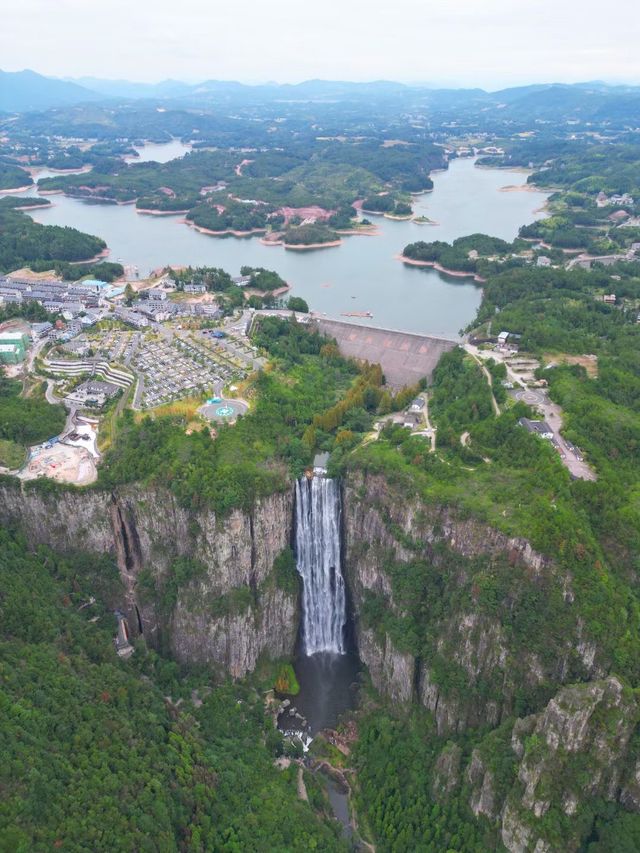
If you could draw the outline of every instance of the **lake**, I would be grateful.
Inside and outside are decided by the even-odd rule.
[[[347,236],[340,247],[303,251],[294,251],[262,245],[258,238],[211,237],[200,233],[180,222],[181,216],[153,216],[136,213],[134,205],[92,204],[58,195],[49,196],[53,207],[31,212],[35,220],[46,224],[69,225],[104,238],[110,249],[109,259],[137,267],[141,277],[165,265],[206,265],[223,267],[235,276],[242,265],[261,266],[277,270],[292,287],[292,293],[306,299],[312,309],[335,318],[413,332],[454,337],[475,317],[482,290],[468,280],[448,278],[431,269],[406,266],[395,258],[409,241],[451,240],[478,231],[511,241],[521,226],[537,219],[548,195],[538,191],[500,191],[504,186],[525,185],[527,172],[477,168],[471,159],[453,160],[448,170],[434,174],[434,191],[414,198],[414,212],[436,221],[438,225],[420,225],[413,222],[370,217],[381,230],[378,236]],[[185,153],[187,147],[175,141],[162,146],[145,146],[144,159]],[[372,312],[372,319],[347,318],[345,312]]]
[[[154,162],[165,163],[173,159],[178,159],[182,157],[191,150],[191,146],[182,142],[178,139],[173,139],[169,142],[163,143],[154,143],[148,142],[141,146],[132,146],[137,153],[139,157],[129,157],[125,158],[127,162],[135,163],[156,161]]]

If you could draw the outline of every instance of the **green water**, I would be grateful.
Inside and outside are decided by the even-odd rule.
[[[258,238],[218,238],[204,235],[181,223],[180,216],[159,217],[137,214],[133,205],[125,206],[90,204],[58,195],[50,196],[53,208],[33,211],[33,218],[43,223],[73,226],[104,238],[111,249],[109,259],[136,266],[141,276],[166,265],[210,265],[223,267],[235,275],[243,264],[276,269],[292,286],[292,293],[306,299],[312,309],[332,317],[384,327],[453,337],[474,317],[481,298],[481,289],[467,280],[447,278],[430,269],[409,267],[394,259],[407,243],[417,240],[447,240],[478,231],[511,240],[520,226],[536,219],[547,195],[537,192],[500,192],[503,186],[525,184],[526,172],[480,169],[469,159],[453,161],[448,171],[434,174],[435,191],[414,199],[414,211],[438,222],[437,227],[373,217],[380,230],[379,236],[354,236],[345,238],[341,247],[299,252],[261,245]],[[370,319],[346,318],[344,312],[368,312],[374,316]]]

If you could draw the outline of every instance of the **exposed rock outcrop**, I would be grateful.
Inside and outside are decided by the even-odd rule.
[[[411,654],[404,653],[395,648],[388,635],[381,640],[377,638],[372,630],[361,628],[358,634],[358,647],[360,657],[367,667],[375,686],[395,701],[408,702],[412,699],[415,668],[415,661]]]
[[[573,605],[575,598],[571,576],[521,538],[509,536],[475,518],[462,516],[451,507],[427,503],[405,493],[382,475],[350,472],[344,486],[345,563],[356,622],[356,634],[361,656],[369,668],[374,686],[397,701],[417,700],[434,714],[439,735],[484,725],[494,726],[514,712],[517,693],[544,698],[552,685],[580,679],[601,677],[607,672],[595,643],[587,635]],[[512,612],[535,606],[536,597],[545,596],[550,589],[564,613],[565,632],[549,639],[553,644],[532,643],[514,648]],[[403,578],[410,570],[413,598],[421,596],[420,585],[424,580],[423,600],[415,601],[403,590]],[[367,617],[372,600],[382,618],[372,625]],[[389,629],[389,621],[395,621],[396,631]]]
[[[462,754],[462,750],[459,745],[452,743],[448,743],[437,758],[434,769],[431,789],[434,799],[440,802],[446,800],[449,795],[459,786],[460,780],[460,769]]]
[[[486,766],[478,749],[474,749],[466,772],[467,778],[472,788],[469,805],[476,817],[481,814],[490,819],[494,819],[496,815],[496,796],[494,786],[494,775]]]
[[[527,721],[528,735],[517,772],[517,780],[506,800],[502,814],[502,842],[511,853],[524,853],[556,850],[554,832],[562,827],[563,850],[574,851],[580,847],[584,830],[579,821],[571,820],[585,802],[596,797],[611,802],[619,799],[628,807],[633,807],[634,799],[628,786],[620,791],[629,742],[640,716],[637,697],[614,676],[603,680],[562,688],[541,713]],[[517,722],[512,741],[519,755],[521,751],[523,725]]]
[[[502,845],[512,853],[571,853],[584,848],[585,841],[593,832],[594,813],[602,809],[602,803],[618,803],[629,811],[640,812],[638,797],[638,765],[631,742],[640,718],[640,702],[634,691],[625,687],[614,675],[605,679],[564,687],[538,712],[477,736],[470,755],[463,749],[469,743],[467,734],[464,739],[447,741],[434,763],[431,778],[432,797],[443,805],[454,798],[462,799],[477,818],[487,818],[491,827],[497,827]]]
[[[292,492],[277,493],[256,502],[250,513],[236,510],[221,520],[211,510],[189,510],[180,506],[171,491],[156,487],[123,486],[112,493],[98,490],[61,490],[50,494],[17,485],[0,485],[0,522],[20,525],[31,545],[46,544],[61,552],[76,551],[112,554],[117,562],[126,598],[121,604],[133,632],[143,631],[150,644],[166,648],[181,662],[214,665],[238,678],[253,669],[260,654],[279,656],[293,653],[298,625],[296,595],[278,588],[272,573],[274,559],[291,543]],[[196,577],[190,578],[169,605],[161,599],[177,558],[186,558],[201,567]],[[223,597],[228,605],[222,613],[215,603]],[[245,593],[235,601],[233,594],[240,589]],[[142,591],[141,578],[147,582]]]

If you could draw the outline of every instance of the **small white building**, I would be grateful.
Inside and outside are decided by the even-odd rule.
[[[146,292],[147,298],[152,301],[167,301],[167,294],[165,290],[158,288],[152,288]]]

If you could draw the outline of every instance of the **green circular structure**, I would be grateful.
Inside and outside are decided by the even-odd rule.
[[[215,411],[216,416],[221,417],[230,417],[236,414],[236,412],[233,406],[225,405],[218,407]]]

